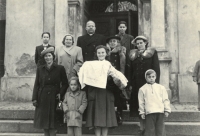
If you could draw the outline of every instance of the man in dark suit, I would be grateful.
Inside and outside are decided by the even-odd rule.
[[[132,35],[126,34],[127,27],[127,23],[125,21],[121,21],[118,23],[118,27],[119,33],[115,36],[119,36],[121,39],[120,43],[121,43],[122,46],[126,47],[126,62],[125,71],[125,75],[127,78],[131,77],[129,76],[130,72],[130,60],[128,56],[131,49],[134,49],[134,45],[132,44],[131,43],[131,42],[134,38]],[[127,80],[129,80],[130,83],[130,79]]]
[[[106,43],[106,40],[104,36],[99,34],[96,34],[95,31],[96,30],[95,23],[92,21],[88,21],[86,25],[86,28],[87,34],[79,37],[78,36],[77,45],[78,46],[82,48],[82,52],[84,61],[87,61],[94,60],[95,52],[95,48],[99,45],[104,45],[105,47]]]
[[[77,45],[78,46],[82,48],[83,61],[85,62],[86,61],[90,61],[95,59],[95,48],[99,45],[104,45],[105,47],[106,43],[106,39],[103,35],[97,34],[95,32],[96,29],[95,24],[93,21],[88,21],[86,24],[86,28],[87,34],[79,37],[78,36]],[[86,112],[84,112],[83,116],[83,120],[85,120],[87,115],[86,116]],[[88,96],[87,90],[88,90],[87,86],[84,89],[86,92]],[[87,112],[87,109],[86,110]]]
[[[41,55],[41,53],[44,49],[45,50],[50,47],[55,47],[51,45],[49,45],[50,35],[50,33],[48,32],[43,32],[41,36],[43,41],[43,44],[38,46],[36,46],[35,55],[35,62],[37,66],[38,67],[45,64],[45,60],[44,59]]]

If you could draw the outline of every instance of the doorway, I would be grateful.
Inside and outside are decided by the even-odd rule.
[[[114,35],[116,35],[118,32],[118,23],[121,21],[125,21],[127,24],[127,28],[126,33],[131,35],[135,37],[138,35],[138,12],[136,8],[136,11],[130,10],[120,11],[120,12],[117,10],[109,12],[106,12],[107,9],[111,7],[111,9],[114,7],[114,3],[118,5],[119,7],[119,2],[123,3],[124,2],[134,5],[137,7],[137,1],[135,0],[106,0],[108,1],[102,0],[95,0],[97,1],[92,1],[90,2],[88,10],[90,14],[88,16],[88,20],[91,20],[95,22],[96,26],[96,32],[97,34],[101,34],[107,37]],[[113,7],[110,6],[112,6],[113,3]]]
[[[4,60],[5,46],[5,27],[6,21],[4,20],[0,20],[0,78],[4,76]]]

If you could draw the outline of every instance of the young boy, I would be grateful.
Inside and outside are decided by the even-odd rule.
[[[121,47],[120,40],[121,38],[118,36],[112,36],[106,39],[107,45],[107,46],[110,50],[110,58],[109,60],[113,67],[122,73],[125,74],[126,55],[126,48],[122,46]],[[119,126],[122,122],[122,111],[124,108],[122,107],[126,107],[126,101],[119,95],[121,95],[121,91],[118,87],[114,85],[115,87],[111,90],[114,90],[115,103],[115,107],[117,108],[118,119],[117,117],[118,124]]]
[[[147,83],[140,88],[139,91],[138,97],[139,103],[139,113],[142,119],[146,119],[145,130],[144,136],[161,136],[163,135],[164,125],[164,116],[167,117],[168,117],[170,112],[171,112],[170,103],[166,89],[162,85],[158,84],[155,82],[156,78],[156,73],[154,70],[150,69],[145,72],[145,76]]]

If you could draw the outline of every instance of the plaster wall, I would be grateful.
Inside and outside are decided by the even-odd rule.
[[[189,3],[188,0],[178,0],[178,30],[179,50],[179,66],[180,64],[179,70],[180,74],[187,74],[189,75],[192,71],[193,73],[193,68],[196,62],[196,61],[200,59],[200,14],[200,0],[191,0]]]
[[[43,21],[43,31],[46,32],[50,32],[51,35],[49,43],[52,45],[55,45],[55,0],[43,0],[44,3],[42,4],[44,4],[43,7],[44,16]]]
[[[193,71],[196,61],[200,59],[200,11],[200,0],[191,0],[189,3],[188,0],[178,0],[178,36],[179,56],[179,74],[178,78],[179,82],[179,96],[180,102],[197,102],[197,86],[192,80],[192,75]]]
[[[5,53],[5,74],[1,81],[1,100],[31,100],[32,89],[34,83],[36,67],[34,60],[35,47],[41,43],[41,34],[43,31],[43,1],[33,0],[10,0],[6,2],[6,30]]]
[[[6,19],[6,31],[5,52],[5,71],[6,75],[10,77],[17,76],[30,76],[35,75],[36,66],[35,65],[34,58],[35,48],[40,42],[41,44],[41,34],[43,31],[43,1],[33,0],[9,0],[8,2],[7,0],[6,11],[7,14]]]

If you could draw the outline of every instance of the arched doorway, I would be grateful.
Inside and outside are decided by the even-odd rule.
[[[87,6],[88,14],[88,20],[93,20],[96,24],[96,33],[101,34],[102,34],[107,37],[111,35],[114,35],[118,33],[118,23],[121,21],[126,21],[128,25],[128,28],[126,33],[133,35],[135,38],[138,34],[138,15],[137,4],[137,0],[96,0],[94,1],[90,0],[86,0],[88,7]]]

